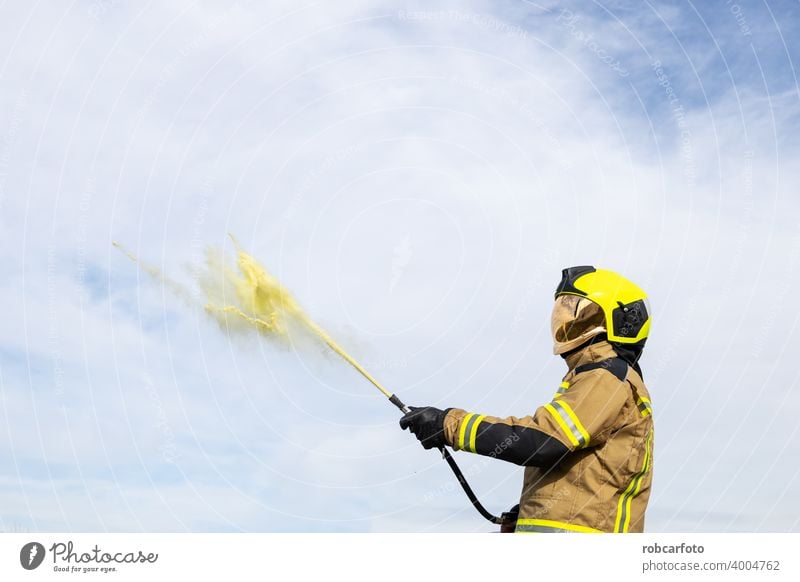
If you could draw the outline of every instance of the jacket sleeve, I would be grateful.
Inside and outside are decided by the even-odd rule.
[[[538,408],[532,416],[502,418],[477,414],[454,408],[447,413],[444,423],[445,441],[453,448],[496,458],[525,466],[552,467],[570,452],[588,447],[601,445],[618,425],[630,393],[625,382],[602,370],[595,370],[575,376],[572,384],[564,382],[550,402]]]
[[[463,450],[503,460],[524,466],[552,467],[569,453],[569,449],[561,439],[540,429],[536,423],[536,415],[519,418],[513,416],[504,418],[476,414],[453,408],[447,413],[444,423],[445,441],[455,450]]]

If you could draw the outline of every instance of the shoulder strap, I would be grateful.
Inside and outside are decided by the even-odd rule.
[[[612,358],[598,362],[594,362],[576,367],[574,371],[577,374],[599,368],[606,369],[621,381],[624,381],[627,375],[628,369],[628,365],[626,361],[621,358]]]

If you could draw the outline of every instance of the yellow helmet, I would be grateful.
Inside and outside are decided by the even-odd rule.
[[[562,270],[562,279],[555,292],[555,299],[564,296],[576,296],[590,301],[598,306],[602,312],[602,326],[596,321],[580,338],[584,340],[602,332],[597,329],[603,326],[609,341],[624,344],[643,344],[649,334],[651,319],[647,295],[640,287],[616,273],[588,266],[578,266]],[[556,354],[567,350],[559,351],[559,338],[553,336],[556,341]],[[578,315],[578,305],[585,305],[584,300],[576,303],[575,314]],[[577,337],[567,343],[574,347]],[[556,329],[554,321],[554,335]]]

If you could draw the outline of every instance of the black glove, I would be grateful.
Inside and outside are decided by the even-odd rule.
[[[443,426],[445,417],[449,409],[443,411],[434,407],[410,407],[410,412],[404,415],[399,422],[401,429],[405,430],[407,427],[415,435],[425,449],[440,448],[445,445],[444,430]]]

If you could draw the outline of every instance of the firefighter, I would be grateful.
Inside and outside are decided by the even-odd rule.
[[[529,416],[500,418],[453,408],[415,407],[399,421],[402,429],[410,429],[426,449],[446,446],[525,466],[524,479],[514,532],[642,532],[652,478],[653,450],[653,426],[651,402],[638,361],[649,332],[651,317],[646,294],[637,286],[616,273],[588,266],[565,268],[556,291],[551,323],[555,353],[565,360],[568,370],[551,400]]]

